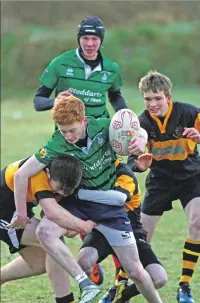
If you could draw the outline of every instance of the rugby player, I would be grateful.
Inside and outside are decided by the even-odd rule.
[[[19,169],[15,175],[15,179],[17,190],[15,196],[15,203],[19,206],[20,217],[26,219],[23,213],[20,213],[20,209],[24,208],[24,193],[26,189],[28,178],[37,173],[46,166],[58,154],[68,154],[76,156],[81,162],[83,166],[83,175],[81,186],[87,189],[96,189],[107,190],[112,189],[116,178],[116,169],[114,163],[116,160],[116,156],[109,142],[108,132],[110,119],[101,118],[97,119],[85,116],[85,108],[81,100],[73,96],[57,98],[54,106],[52,115],[54,121],[58,126],[58,130],[54,132],[52,138],[42,150],[33,156]],[[100,204],[78,199],[77,195],[73,194],[71,196],[64,198],[60,201],[61,205],[73,214],[80,218],[85,220],[90,219],[99,224],[98,229],[105,236],[117,255],[123,267],[131,279],[135,281],[139,290],[148,301],[153,303],[162,302],[148,273],[144,269],[139,260],[137,248],[129,220],[122,206],[120,207]],[[65,252],[65,247],[61,247],[59,238],[66,232],[46,218],[43,218],[37,228],[36,232],[38,238],[49,255],[57,262],[67,270]],[[133,151],[140,153],[146,143],[143,139],[136,137],[130,146],[129,151]],[[17,218],[13,225],[18,225]],[[115,236],[113,239],[113,232]]]
[[[117,160],[116,167],[117,178],[115,182],[114,189],[126,195],[125,211],[127,212],[133,231],[135,237],[139,255],[139,258],[143,266],[150,276],[156,288],[160,288],[166,284],[167,280],[167,275],[163,267],[151,247],[146,241],[147,233],[142,226],[141,221],[141,209],[140,209],[142,198],[140,188],[136,177],[129,166],[123,163],[121,163]],[[79,253],[78,262],[85,272],[89,275],[94,263],[103,261],[109,254],[114,254],[115,258],[117,258],[112,248],[105,237],[99,232],[98,233],[98,227],[91,232],[86,235]],[[119,262],[121,271],[116,276],[115,281],[115,285],[108,290],[104,296],[100,299],[99,303],[112,303],[110,302],[124,303],[140,293],[135,284],[128,286],[128,276],[124,271]],[[150,154],[143,154],[136,159],[137,166],[141,171],[145,171],[150,166],[152,158]],[[104,203],[110,204],[112,205],[117,203],[109,191],[95,191],[95,198],[100,200],[102,193],[104,197]],[[92,191],[86,191],[84,194],[84,198],[88,200],[94,199]]]
[[[150,241],[154,233],[157,223],[164,212],[172,209],[172,201],[179,199],[180,200],[188,221],[188,231],[183,250],[182,267],[182,274],[180,278],[177,296],[178,303],[194,303],[191,292],[190,284],[200,253],[200,157],[196,145],[200,143],[200,109],[190,104],[172,101],[171,94],[172,82],[167,76],[155,71],[151,71],[139,81],[139,88],[145,103],[146,109],[139,118],[141,126],[148,132],[148,150],[153,156],[153,160],[146,181],[146,193],[142,207],[142,223],[144,228],[148,233],[147,239]],[[134,161],[130,157],[129,164],[134,170]]]
[[[47,271],[56,294],[56,303],[71,303],[74,299],[69,289],[68,273],[77,281],[81,290],[82,298],[80,302],[84,303],[91,300],[101,291],[88,278],[80,267],[69,249],[66,246],[66,256],[68,264],[68,268],[67,272],[47,255],[36,237],[36,229],[40,221],[34,217],[33,208],[39,203],[46,217],[66,231],[69,229],[78,232],[86,232],[91,230],[95,223],[91,221],[86,222],[72,215],[58,204],[55,199],[54,192],[64,196],[69,195],[78,187],[82,176],[82,170],[80,162],[77,158],[69,155],[57,155],[52,161],[46,169],[31,177],[28,182],[28,189],[26,199],[26,204],[28,223],[24,229],[20,228],[12,228],[12,222],[16,216],[17,210],[15,206],[14,195],[15,188],[14,181],[14,175],[20,167],[26,163],[27,159],[21,161],[17,161],[9,165],[1,171],[0,206],[0,240],[4,242],[8,245],[11,254],[18,252],[22,256],[1,268],[1,285],[6,281],[42,274]]]
[[[53,59],[45,70],[40,78],[41,86],[37,91],[34,100],[34,106],[37,111],[42,111],[52,109],[56,98],[49,98],[55,89],[55,96],[62,95],[67,91],[70,90],[72,94],[78,97],[85,105],[86,116],[92,116],[96,118],[103,117],[110,117],[106,105],[106,100],[107,94],[110,102],[115,111],[122,109],[127,107],[124,99],[121,94],[122,81],[120,71],[119,65],[103,55],[100,50],[104,39],[105,31],[104,25],[101,19],[95,16],[86,16],[80,23],[78,27],[77,36],[79,47],[76,49],[68,51]]]
[[[115,111],[128,107],[127,106],[121,92],[122,82],[119,65],[103,55],[100,50],[104,40],[105,32],[105,28],[101,19],[95,16],[88,16],[82,20],[78,26],[77,37],[79,47],[77,49],[68,51],[53,59],[40,78],[41,85],[34,97],[34,108],[38,111],[50,110],[54,106],[55,98],[50,97],[54,90],[55,92],[55,96],[62,95],[68,95],[69,92],[81,99],[85,105],[86,116],[103,117],[109,117],[109,115],[106,104],[106,98],[108,94],[108,99]],[[103,281],[103,272],[99,264],[93,265],[93,273],[91,273],[91,278],[96,284],[100,285]],[[80,238],[84,238],[83,233]]]

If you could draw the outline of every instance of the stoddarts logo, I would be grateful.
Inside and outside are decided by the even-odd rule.
[[[98,92],[93,92],[89,90],[84,90],[86,89],[81,90],[74,88],[70,87],[69,89],[72,93],[73,94],[89,97],[96,98],[100,98],[104,95],[102,93]]]
[[[74,72],[72,68],[70,67],[68,67],[66,71],[66,75],[69,76],[74,76],[73,72],[74,74]]]
[[[101,170],[103,166],[107,165],[111,165],[110,164],[112,160],[111,153],[110,151],[106,151],[101,157],[101,158],[96,161],[97,162],[92,163],[92,166],[89,166],[91,165],[85,162],[83,164],[83,169],[87,171]]]

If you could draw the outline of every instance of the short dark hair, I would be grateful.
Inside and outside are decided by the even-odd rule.
[[[76,157],[69,155],[57,155],[52,161],[49,167],[49,169],[50,177],[55,181],[60,183],[60,189],[63,190],[65,195],[69,195],[72,191],[73,190],[79,186],[82,176],[82,166],[80,161]]]

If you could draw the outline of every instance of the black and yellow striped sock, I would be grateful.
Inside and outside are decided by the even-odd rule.
[[[198,260],[198,258],[200,255],[200,240],[196,241],[197,240],[192,240],[188,238],[186,238],[186,239],[183,251],[182,268],[182,275],[180,279],[179,284],[186,283],[190,284],[194,270]]]
[[[128,276],[121,268],[117,276],[117,279],[115,281],[115,285],[119,284],[117,283],[123,280],[127,280],[128,282]]]

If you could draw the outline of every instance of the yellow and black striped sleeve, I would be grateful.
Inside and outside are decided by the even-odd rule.
[[[194,126],[200,133],[200,114],[199,112],[195,120]]]
[[[115,183],[114,188],[115,189],[127,195],[127,200],[125,201],[129,201],[131,198],[135,190],[135,186],[134,179],[133,180],[134,175],[131,169],[128,165],[123,163],[119,163],[116,170],[116,179]]]
[[[117,165],[117,167],[116,171],[117,177],[114,189],[115,189],[124,193],[127,195],[127,199],[125,205],[125,211],[132,211],[140,206],[142,199],[142,197],[139,185],[137,179],[134,174],[129,165],[122,163],[121,163]]]
[[[44,198],[50,198],[54,197],[52,191],[52,190],[49,184],[47,176],[45,172],[46,171],[41,171],[36,175],[31,177],[28,182],[27,199],[26,197],[27,203],[36,199],[37,200]],[[22,160],[20,160],[15,162],[8,165],[5,171],[5,181],[7,186],[14,192],[14,175],[17,170],[28,160],[26,159]]]

